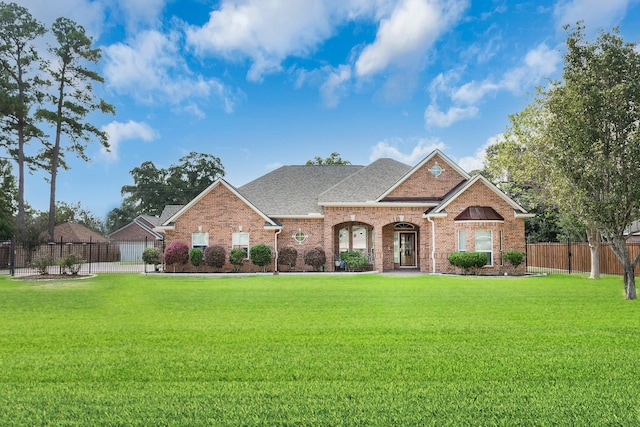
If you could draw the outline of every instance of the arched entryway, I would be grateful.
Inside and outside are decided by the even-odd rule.
[[[407,269],[412,269],[419,268],[420,264],[420,258],[419,249],[420,245],[419,236],[419,227],[414,224],[406,222],[396,222],[384,226],[383,231],[384,263],[384,270]]]
[[[334,226],[334,252],[338,258],[341,253],[351,251],[357,251],[367,258],[370,264],[374,264],[374,230],[372,225],[360,222],[345,222]]]

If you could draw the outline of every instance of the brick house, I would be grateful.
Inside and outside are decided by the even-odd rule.
[[[430,273],[455,272],[448,260],[449,254],[456,251],[486,252],[488,261],[484,271],[489,274],[502,272],[502,252],[525,249],[524,220],[531,215],[481,175],[472,177],[437,149],[414,167],[389,159],[379,159],[367,166],[351,165],[315,165],[283,166],[237,189],[222,179],[218,180],[164,222],[160,227],[165,233],[167,245],[178,240],[192,247],[221,246],[228,252],[235,247],[248,248],[261,242],[270,246],[276,259],[278,250],[288,246],[294,246],[298,252],[297,270],[310,269],[304,263],[304,253],[313,247],[323,247],[327,258],[325,272],[340,268],[338,261],[340,252],[358,250],[369,259],[375,271],[413,269]],[[246,271],[259,271],[248,260],[242,268]],[[269,268],[278,270],[275,258]]]

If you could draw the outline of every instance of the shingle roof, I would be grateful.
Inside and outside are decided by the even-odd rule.
[[[162,225],[163,224],[176,213],[185,206],[183,205],[165,205],[158,219],[158,225]]]
[[[389,158],[382,158],[377,160],[341,181],[319,195],[318,200],[320,204],[333,203],[361,203],[375,201],[387,190],[411,170],[411,166],[405,164]]]
[[[58,242],[61,241],[64,243],[87,243],[91,241],[95,243],[108,241],[105,237],[81,224],[67,222],[54,227],[54,241]]]
[[[284,166],[238,188],[236,190],[268,216],[322,214],[322,208],[318,203],[318,196],[334,185],[364,168],[364,166],[356,165],[295,165],[293,166]]]

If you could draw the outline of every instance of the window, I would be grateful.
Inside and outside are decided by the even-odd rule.
[[[292,236],[294,239],[298,244],[302,244],[307,238],[308,236],[300,229],[298,229],[297,233],[296,233]]]
[[[492,230],[477,230],[475,233],[475,252],[481,252],[486,253],[487,257],[487,265],[493,265],[493,258],[492,253],[493,247]]]
[[[466,252],[466,231],[462,230],[461,230],[459,231],[458,232],[458,251],[461,252]]]
[[[368,227],[356,225],[352,227],[352,233],[353,237],[352,242],[352,250],[361,252],[363,255],[367,255],[368,232]]]
[[[205,232],[196,232],[192,233],[192,248],[200,248],[203,252],[208,245],[209,239],[209,234]]]
[[[438,164],[437,161],[429,170],[432,174],[434,176],[437,178],[438,176],[442,174],[443,170]]]
[[[249,256],[249,232],[234,232],[232,235],[232,249],[239,248],[244,250],[246,254],[245,257],[247,260]]]

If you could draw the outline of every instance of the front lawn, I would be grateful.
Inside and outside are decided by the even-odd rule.
[[[106,274],[90,279],[60,282],[23,282],[0,276],[0,425],[547,425],[640,425],[640,410],[636,401],[640,386],[640,305],[624,300],[621,277],[591,281],[579,275],[517,278],[359,275],[288,275],[226,278],[119,274]]]

